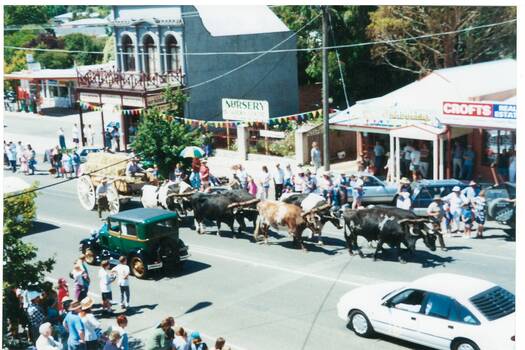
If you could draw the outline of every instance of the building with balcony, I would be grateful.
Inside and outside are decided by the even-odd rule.
[[[122,109],[163,105],[162,90],[167,86],[183,88],[189,97],[185,110],[185,118],[205,120],[222,120],[222,98],[261,100],[268,101],[271,117],[296,113],[298,109],[298,88],[296,52],[290,51],[266,54],[258,58],[262,53],[278,45],[279,50],[296,49],[296,37],[267,6],[202,6],[156,5],[130,6],[113,6],[111,25],[116,42],[116,64],[114,69],[100,69],[77,74],[79,99],[84,102],[101,105],[107,120],[116,119],[121,122],[124,131],[137,120],[126,120],[120,115],[110,115],[116,105]]]

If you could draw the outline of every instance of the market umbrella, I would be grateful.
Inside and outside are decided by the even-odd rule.
[[[200,148],[195,146],[187,146],[189,147],[185,147],[180,154],[181,157],[186,158],[200,158],[204,156],[205,155],[204,151]]]

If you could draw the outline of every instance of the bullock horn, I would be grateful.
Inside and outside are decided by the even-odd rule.
[[[168,195],[167,197],[186,197],[190,196],[198,191],[196,190],[192,190],[187,192],[181,193],[173,193]]]
[[[402,219],[397,222],[400,223],[410,222],[412,223],[421,222],[426,222],[429,220],[425,218],[419,218],[417,219]]]
[[[229,204],[227,208],[231,208],[248,206],[254,204],[258,203],[261,200],[259,199],[255,198],[244,202],[238,202]]]
[[[327,203],[319,207],[314,208],[306,212],[302,213],[302,215],[303,217],[307,215],[316,213],[320,211],[322,211],[331,207],[331,205]]]

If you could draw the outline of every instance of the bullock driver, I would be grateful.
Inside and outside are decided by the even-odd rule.
[[[107,177],[103,177],[99,185],[97,186],[95,196],[96,194],[97,204],[97,209],[99,218],[101,218],[102,212],[104,210],[109,210],[108,206],[107,193],[109,189],[110,183],[109,185]]]
[[[145,170],[138,164],[138,159],[134,156],[128,163],[126,169],[126,176],[131,177],[138,177],[142,178],[145,174]]]
[[[434,228],[436,229],[441,249],[445,251],[447,250],[444,243],[442,232],[442,224],[444,224],[447,232],[447,236],[450,236],[450,221],[448,215],[447,209],[447,205],[443,202],[441,197],[438,193],[433,197],[433,201],[428,207],[426,212],[434,224]]]

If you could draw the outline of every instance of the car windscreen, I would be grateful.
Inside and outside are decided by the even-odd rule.
[[[515,296],[511,293],[503,288],[496,286],[470,298],[471,303],[490,321],[495,320],[515,312]]]
[[[161,221],[148,225],[148,230],[149,230],[151,234],[156,235],[163,235],[162,236],[170,234],[176,234],[177,230],[177,223],[175,219],[169,219]]]

